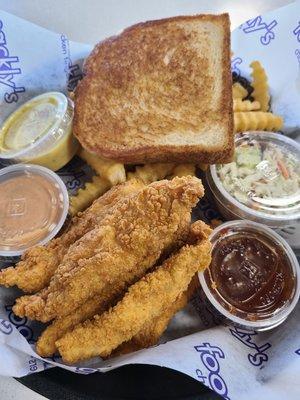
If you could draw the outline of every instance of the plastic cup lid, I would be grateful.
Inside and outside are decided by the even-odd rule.
[[[0,231],[0,256],[15,256],[20,255],[28,248],[38,244],[41,245],[46,243],[56,235],[62,226],[67,216],[69,202],[67,190],[63,182],[57,174],[46,168],[34,165],[26,164],[18,164],[0,169],[0,216],[1,220]]]
[[[296,219],[300,217],[300,146],[297,142],[278,133],[260,132],[249,132],[237,136],[235,143],[235,147],[234,162],[227,164],[222,164],[210,167],[210,171],[214,182],[225,197],[241,208],[251,210],[258,214],[279,219],[287,219],[291,218]]]
[[[0,133],[0,158],[6,159],[11,158],[25,157],[28,153],[34,151],[38,152],[39,148],[43,143],[47,143],[48,148],[60,138],[65,132],[59,129],[68,108],[68,99],[63,93],[57,92],[47,92],[31,99],[22,105],[7,118],[1,128]]]
[[[250,328],[258,329],[268,329],[277,326],[286,319],[286,318],[293,310],[298,302],[300,294],[300,275],[299,264],[294,253],[286,241],[274,231],[262,224],[247,220],[238,220],[225,223],[215,228],[210,237],[213,248],[221,243],[227,237],[240,232],[244,233],[257,234],[259,236],[268,238],[285,253],[289,262],[291,268],[291,272],[294,276],[295,280],[295,286],[290,300],[275,312],[261,319],[253,318],[253,315],[247,318],[230,311],[219,300],[219,296],[216,296],[218,289],[208,284],[209,280],[206,270],[198,273],[200,283],[207,297],[216,310],[229,320],[242,326],[246,326]],[[247,311],[242,314],[247,314]]]

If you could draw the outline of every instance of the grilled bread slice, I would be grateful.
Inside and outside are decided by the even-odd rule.
[[[213,163],[230,161],[234,149],[233,138],[232,89],[230,62],[230,24],[228,14],[210,15],[182,16],[137,24],[123,31],[120,35],[109,38],[97,45],[85,63],[85,76],[76,90],[75,101],[74,133],[84,148],[98,155],[128,163],[175,162],[196,162]]]

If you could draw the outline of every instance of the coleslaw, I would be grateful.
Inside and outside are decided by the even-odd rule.
[[[216,166],[217,175],[226,191],[233,197],[241,203],[251,208],[264,211],[265,212],[272,213],[279,208],[281,212],[289,212],[300,200],[300,164],[299,159],[296,154],[287,148],[272,141],[261,140],[261,138],[249,137],[245,137],[236,143],[236,149],[233,162],[226,164]]]

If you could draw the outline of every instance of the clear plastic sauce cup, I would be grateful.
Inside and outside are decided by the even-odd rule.
[[[281,230],[291,245],[296,248],[300,247],[300,146],[297,142],[278,133],[262,132],[248,132],[237,136],[235,144],[236,148],[233,162],[228,164],[211,166],[207,172],[206,177],[208,184],[220,213],[228,220],[239,219],[247,219],[265,224],[270,227]]]
[[[19,164],[0,169],[0,256],[4,258],[19,256],[31,246],[45,244],[53,238],[60,230],[67,216],[69,203],[67,190],[64,183],[54,172],[41,166],[20,164]]]
[[[205,294],[217,314],[229,322],[244,328],[261,331],[271,329],[282,323],[293,310],[299,300],[300,288],[300,274],[299,265],[294,253],[286,241],[274,231],[264,225],[245,220],[226,222],[217,228],[211,233],[212,251],[212,261],[209,268],[199,274],[200,283]]]
[[[20,107],[7,118],[0,130],[0,160],[6,165],[18,163],[28,163],[40,165],[55,171],[61,168],[70,161],[75,154],[78,148],[78,142],[72,134],[72,125],[74,110],[73,102],[62,93],[58,92],[49,92],[35,97],[24,104]]]

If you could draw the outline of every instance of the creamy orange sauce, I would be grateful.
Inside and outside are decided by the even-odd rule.
[[[0,183],[0,250],[21,250],[41,242],[57,224],[61,216],[62,198],[59,187],[56,183],[53,183],[46,178],[37,174],[28,173],[23,175],[12,177]]]

